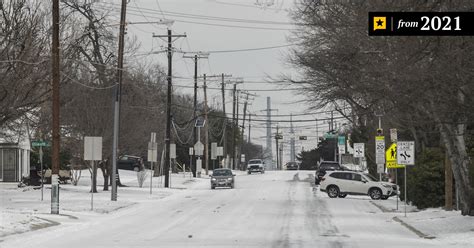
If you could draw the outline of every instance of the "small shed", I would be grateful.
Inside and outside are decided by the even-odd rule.
[[[30,146],[29,142],[22,142],[18,143],[0,143],[0,182],[18,182],[22,180],[22,177],[28,177],[30,173]]]

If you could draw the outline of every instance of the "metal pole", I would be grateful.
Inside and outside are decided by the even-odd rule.
[[[378,119],[378,128],[381,129],[381,117],[379,114]],[[382,173],[379,173],[379,181],[382,181]]]
[[[196,120],[197,102],[197,93],[198,85],[197,80],[198,74],[197,69],[198,71],[198,57],[199,56],[195,55],[194,60],[195,65],[194,72],[194,94],[193,113],[193,119]],[[197,129],[198,128],[194,127],[194,131],[193,135],[194,143],[192,144],[196,144],[198,140],[197,137]],[[197,169],[196,167],[197,163],[195,163],[194,167],[191,167],[191,172],[192,170],[193,177],[197,177]]]
[[[93,197],[94,193],[93,180],[95,175],[94,174],[94,160],[91,160],[91,166],[92,170],[91,177],[91,211],[93,211]]]
[[[152,183],[153,185],[152,180],[154,172],[154,162],[151,162],[151,166],[150,177],[150,196],[152,193]]]
[[[404,171],[404,196],[405,206],[404,210],[405,214],[405,217],[407,217],[406,213],[407,209],[407,174],[406,166],[407,167],[405,164]]]
[[[40,162],[41,178],[41,201],[43,201],[44,187],[44,180],[43,163],[43,153],[42,146],[40,146],[39,150]]]
[[[396,210],[398,210],[398,205],[399,197],[398,190],[399,192],[398,188],[399,190],[398,181],[398,169],[395,169],[395,181],[397,186],[396,197]]]

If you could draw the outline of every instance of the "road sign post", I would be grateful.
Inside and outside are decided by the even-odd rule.
[[[383,136],[376,136],[376,143],[375,141],[376,149],[376,159],[377,169],[377,173],[379,173],[380,181],[382,177],[382,175],[383,171],[384,173],[385,154],[385,137]]]
[[[150,170],[151,168],[150,177],[150,196],[152,193],[152,180],[154,172],[154,163],[157,162],[157,152],[156,133],[154,132],[152,132],[150,141],[148,145],[148,154],[147,158],[151,165]]]
[[[102,137],[93,137],[87,136],[85,137],[84,138],[84,160],[87,161],[87,160],[91,161],[92,172],[91,177],[91,210],[93,210],[93,202],[94,186],[93,184],[95,176],[95,161],[99,161],[102,160]]]
[[[40,140],[36,140],[38,141],[32,141],[31,145],[33,146],[31,147],[39,147],[39,157],[40,161],[41,179],[41,201],[43,201],[44,197],[44,180],[43,161],[43,147],[48,146],[50,146],[48,142],[46,141]]]
[[[414,141],[402,141],[404,142],[399,141],[398,143],[397,141],[397,162],[398,164],[409,165],[415,165],[415,145]],[[407,181],[406,183],[407,173],[406,167],[405,165],[404,178],[405,182],[404,183],[405,187],[404,191],[405,211],[405,216],[406,218],[407,197]]]

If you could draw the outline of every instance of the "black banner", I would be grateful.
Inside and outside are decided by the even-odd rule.
[[[369,12],[368,19],[368,32],[369,36],[474,36],[474,12]]]

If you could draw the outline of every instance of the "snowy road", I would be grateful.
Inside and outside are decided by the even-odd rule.
[[[393,216],[383,213],[371,203],[368,197],[348,197],[344,199],[331,199],[319,191],[314,191],[311,184],[313,171],[270,171],[265,174],[243,175],[236,176],[236,188],[211,190],[207,180],[200,180],[188,189],[182,190],[162,199],[146,202],[102,216],[81,216],[79,220],[62,218],[61,225],[13,236],[0,243],[0,247],[59,247],[224,247],[424,247],[443,246],[435,240],[422,239],[398,223],[392,220]]]

